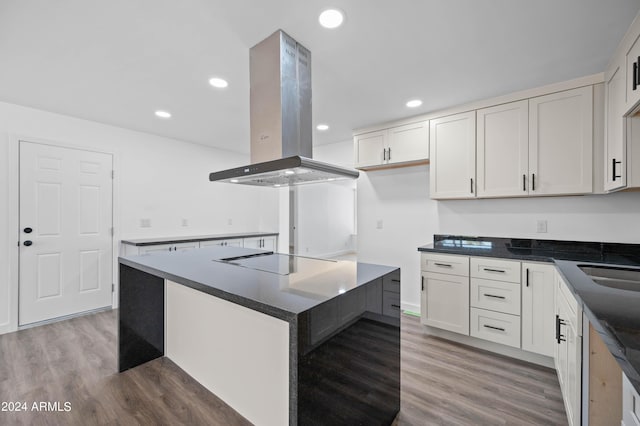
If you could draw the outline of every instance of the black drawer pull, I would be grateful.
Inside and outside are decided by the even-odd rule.
[[[452,266],[451,264],[437,263],[438,262],[434,263],[434,265],[442,267],[446,267],[451,268]]]
[[[484,271],[491,272],[501,273],[505,273],[507,271],[495,269],[489,268],[483,268]]]
[[[558,316],[560,315],[556,315],[556,340],[559,345],[562,341],[566,341],[565,336],[561,334],[561,327],[562,325],[566,325],[567,323]]]
[[[505,297],[504,296],[500,296],[488,294],[484,294],[484,296],[498,299],[505,299]]]
[[[392,304],[391,303],[391,307],[398,309],[400,309],[400,305]]]
[[[489,328],[490,329],[502,331],[504,332],[506,330],[503,328],[487,325],[482,325],[486,328]]]
[[[396,282],[398,283],[401,281],[398,279],[391,279],[392,282]]]

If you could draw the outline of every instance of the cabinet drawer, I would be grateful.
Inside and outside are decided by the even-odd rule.
[[[398,293],[383,291],[383,315],[393,317],[400,318],[400,296]]]
[[[519,261],[514,261],[492,258],[470,257],[470,277],[510,282],[517,283],[521,283],[521,265]]]
[[[518,316],[501,313],[475,308],[470,308],[470,335],[476,337],[502,344],[514,347],[520,347],[520,317]]]
[[[469,276],[469,257],[465,256],[434,254],[428,254],[422,253],[421,268],[424,271],[442,273],[461,276]]]
[[[514,315],[520,315],[521,309],[521,284],[474,278],[471,278],[470,306]]]
[[[382,277],[383,283],[383,290],[396,293],[400,293],[400,273],[391,273],[386,275]]]

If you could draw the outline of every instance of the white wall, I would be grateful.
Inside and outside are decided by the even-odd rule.
[[[418,247],[432,242],[434,234],[448,234],[571,240],[640,243],[640,193],[636,192],[586,196],[480,200],[460,200],[434,201],[429,198],[429,166],[416,166],[404,168],[363,172],[357,182],[358,240],[358,260],[362,262],[379,263],[401,267],[402,277],[402,308],[419,312],[420,280]],[[548,233],[536,233],[536,220],[547,220]],[[352,146],[352,141],[344,141],[343,156]],[[381,219],[383,228],[378,230],[378,223]]]
[[[339,180],[339,181],[316,184],[296,186],[298,211],[297,254],[322,257],[330,257],[354,251],[355,217],[355,180]],[[337,165],[352,167],[352,147],[342,143],[314,146],[313,159]],[[347,147],[349,152],[344,152]]]
[[[11,153],[16,138],[44,140],[67,145],[115,153],[116,171],[116,204],[119,208],[115,213],[116,232],[119,239],[142,237],[186,235],[252,231],[277,231],[279,213],[276,193],[259,188],[208,182],[209,172],[246,164],[248,156],[70,117],[0,102],[0,198],[2,202],[0,210],[0,332],[7,330],[15,313],[8,310],[7,302],[15,296],[15,282],[11,282],[11,263],[9,259],[16,250],[17,232],[10,224],[11,217],[17,210],[17,206],[9,203],[9,195],[17,186],[17,177],[11,170],[11,163],[17,161]],[[151,228],[139,227],[141,218],[151,219]],[[183,218],[188,220],[188,227],[181,226]]]

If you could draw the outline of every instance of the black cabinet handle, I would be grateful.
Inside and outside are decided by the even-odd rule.
[[[474,191],[473,178],[470,178],[470,191],[473,195]]]
[[[434,265],[438,266],[443,267],[451,268],[452,266],[451,264],[447,264],[434,262]]]
[[[383,161],[387,160],[386,159],[386,149],[387,148],[383,149]]]
[[[535,191],[535,173],[533,173],[532,176],[532,191]]]
[[[388,151],[388,160],[391,160],[391,149],[389,146]]]
[[[391,307],[398,309],[400,309],[400,305],[392,304],[391,303]]]
[[[484,296],[498,299],[505,299],[505,297],[504,296],[500,296],[488,294],[484,294]]]
[[[23,245],[29,247],[27,246],[31,246],[33,243],[32,241],[28,240],[27,240],[23,242]]]
[[[422,276],[421,279],[421,291],[424,291],[424,276]]]
[[[490,329],[502,331],[504,332],[506,330],[503,328],[487,325],[482,325],[486,328],[489,328]]]
[[[401,281],[397,279],[391,279],[392,282],[396,282],[398,283]]]
[[[523,191],[526,191],[526,174],[523,174]]]
[[[505,273],[505,270],[501,270],[489,268],[483,268],[484,271],[491,272],[501,273]]]
[[[615,181],[616,181],[617,178],[621,178],[621,175],[617,175],[616,172],[616,164],[621,164],[621,161],[616,161],[616,159],[614,157],[612,160],[612,180]]]
[[[23,229],[24,233],[28,233],[26,234],[32,233],[33,230],[31,229],[33,228],[27,227]]]
[[[637,88],[638,76],[638,64],[636,61],[633,65],[633,74],[632,89],[634,92]]]
[[[529,287],[530,282],[529,279],[529,268],[526,268],[526,287]]]
[[[566,341],[565,336],[561,334],[561,326],[566,324],[567,323],[558,316],[560,315],[556,315],[556,340],[559,345],[562,341]]]

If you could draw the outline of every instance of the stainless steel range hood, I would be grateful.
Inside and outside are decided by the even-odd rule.
[[[250,77],[251,165],[210,173],[209,180],[212,181],[261,186],[279,187],[349,178],[354,179],[359,176],[359,171],[352,169],[312,160],[311,60],[311,52],[280,30],[250,49]]]

